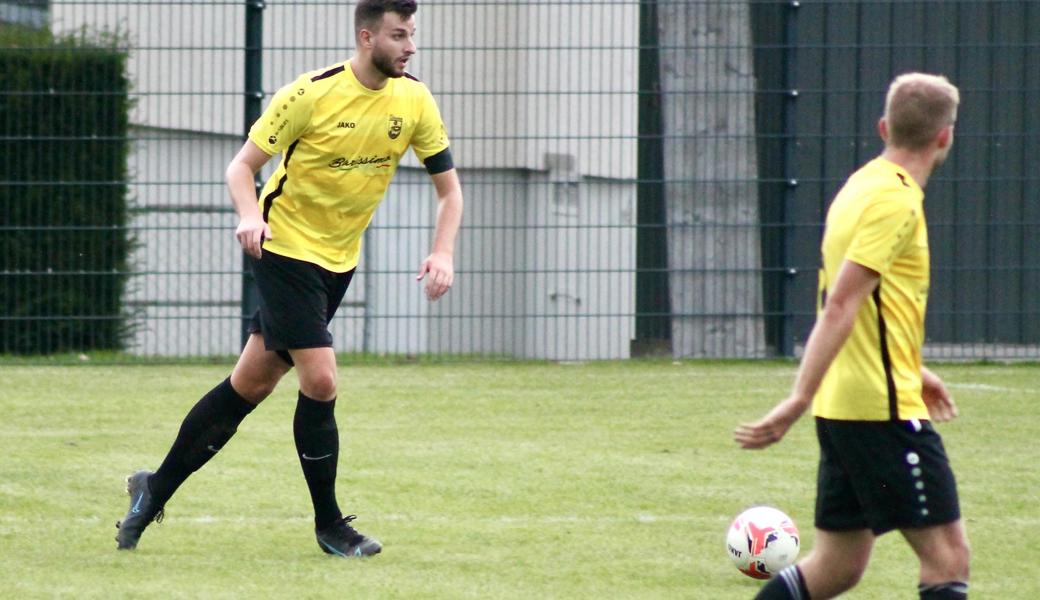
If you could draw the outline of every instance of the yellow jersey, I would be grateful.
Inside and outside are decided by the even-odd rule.
[[[409,75],[388,79],[382,90],[369,90],[359,82],[348,62],[304,74],[278,91],[249,132],[249,139],[269,155],[283,154],[277,169],[267,181],[258,199],[263,217],[271,229],[272,239],[264,241],[263,249],[288,257],[308,261],[334,272],[347,272],[358,265],[362,237],[387,189],[402,155],[410,145],[421,162],[448,149],[449,142],[437,105],[426,86]]]
[[[843,262],[849,260],[877,272],[880,276],[878,287],[859,309],[852,331],[827,372],[813,402],[813,415],[829,419],[869,421],[928,419],[927,409],[921,398],[921,350],[924,339],[924,322],[929,284],[929,251],[923,207],[924,193],[911,176],[899,165],[879,157],[866,164],[851,176],[837,195],[828,211],[821,250],[823,262],[819,275],[818,315],[825,303],[827,291],[834,283]]]

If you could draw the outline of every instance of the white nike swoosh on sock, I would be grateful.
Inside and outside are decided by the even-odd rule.
[[[331,453],[321,456],[317,457],[311,457],[306,455],[306,453],[302,453],[300,457],[306,460],[315,461],[324,459],[332,456]]]

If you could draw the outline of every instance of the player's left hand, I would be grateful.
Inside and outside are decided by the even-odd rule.
[[[930,418],[935,422],[947,422],[957,417],[959,412],[955,403],[941,379],[927,368],[922,367],[921,371],[922,383],[922,399],[928,409]]]
[[[421,264],[416,279],[420,281],[426,278],[425,293],[430,301],[435,301],[445,294],[452,286],[454,277],[453,258],[450,254],[439,252],[433,252]]]

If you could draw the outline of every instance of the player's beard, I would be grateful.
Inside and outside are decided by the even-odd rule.
[[[389,78],[397,78],[402,77],[404,73],[403,69],[398,70],[395,65],[395,60],[385,53],[375,49],[372,54],[372,64],[383,74]]]

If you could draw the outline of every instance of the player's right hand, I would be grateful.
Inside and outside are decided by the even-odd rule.
[[[764,417],[755,423],[743,423],[737,426],[734,432],[734,441],[745,449],[762,449],[780,441],[805,410],[808,403],[804,400],[792,395],[778,404]]]
[[[267,223],[262,218],[256,217],[245,217],[240,222],[236,230],[236,236],[244,251],[254,258],[259,259],[261,256],[261,249],[263,241],[267,239],[272,239],[271,231]]]

